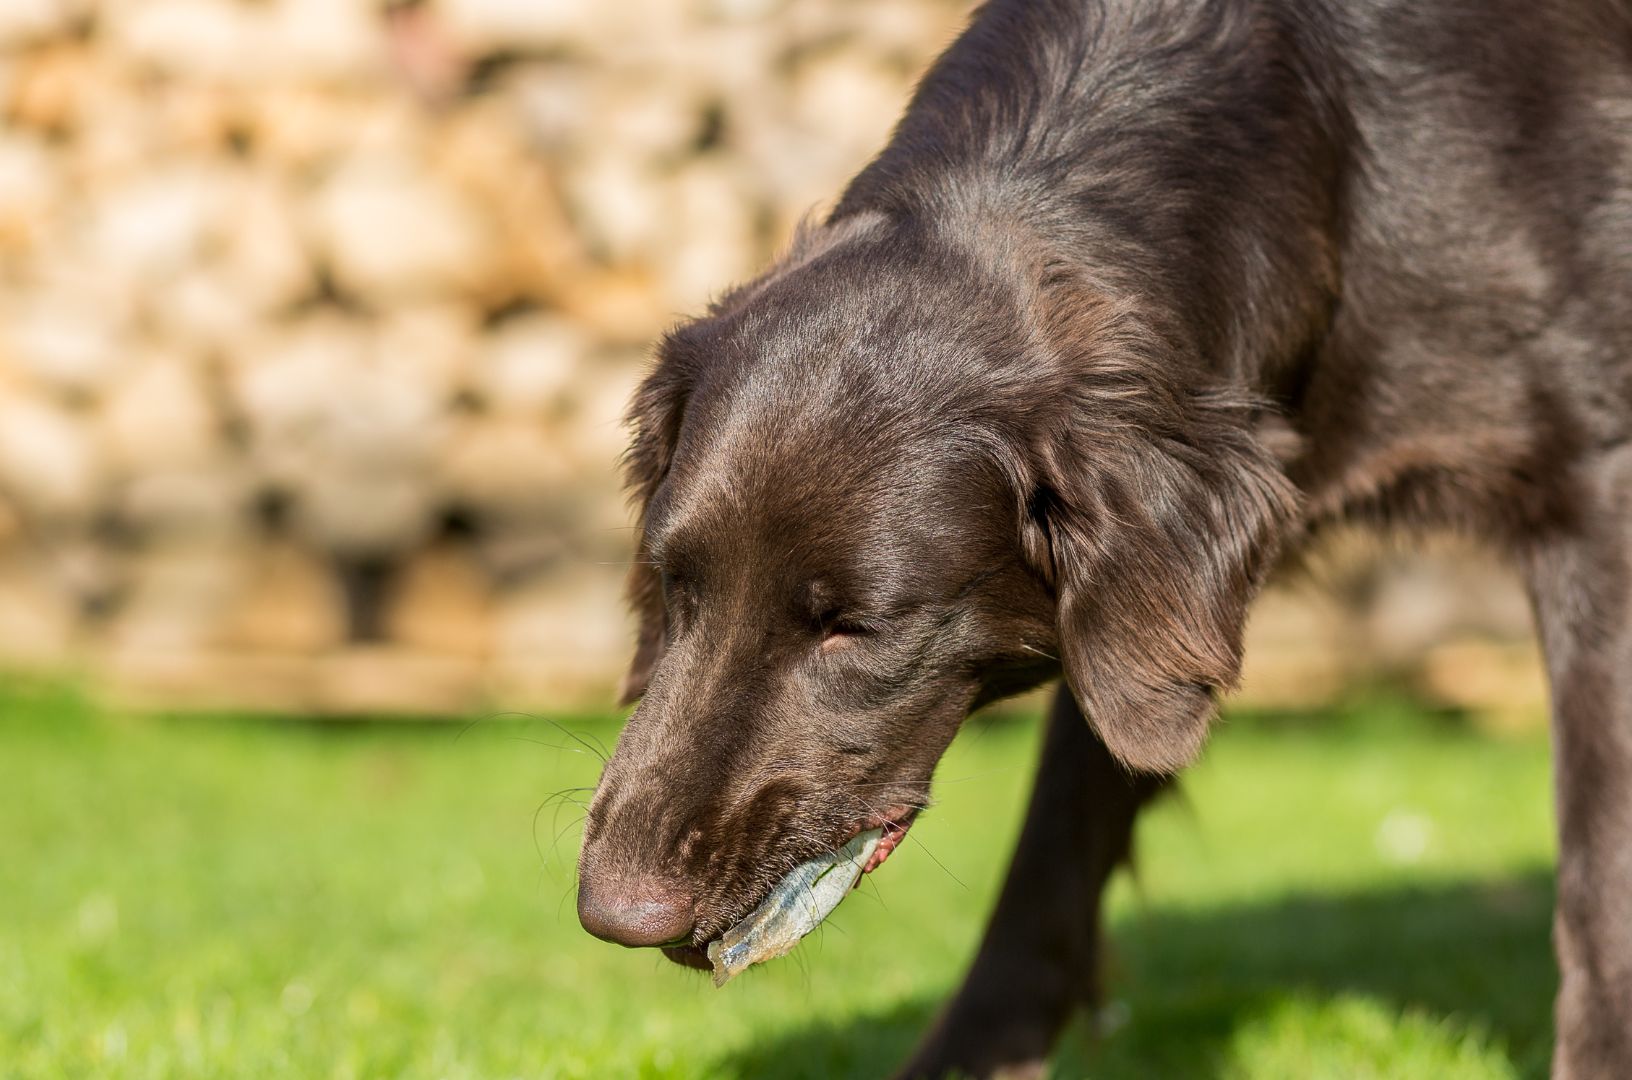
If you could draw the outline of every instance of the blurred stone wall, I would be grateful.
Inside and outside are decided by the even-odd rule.
[[[1254,707],[1300,708],[1383,687],[1466,713],[1480,727],[1500,734],[1528,731],[1546,724],[1547,688],[1526,593],[1513,569],[1489,551],[1454,537],[1384,538],[1357,532],[1339,532],[1318,542],[1301,564],[1272,583],[1256,603],[1247,629],[1247,660],[1238,701]]]
[[[918,73],[967,15],[961,0],[0,0],[0,663],[81,667],[125,701],[339,712],[456,712],[508,706],[557,710],[605,705],[631,636],[617,596],[631,536],[614,472],[624,436],[617,420],[653,335],[762,262],[882,144]],[[1272,593],[1257,619],[1248,697],[1271,703],[1318,700],[1382,665],[1434,686],[1433,650],[1472,642],[1483,676],[1445,676],[1446,686],[1527,678],[1526,629],[1511,614],[1512,583],[1457,556],[1428,563],[1351,557],[1327,589]]]
[[[342,711],[604,706],[629,642],[618,593],[630,532],[613,471],[625,436],[617,420],[653,335],[759,264],[884,141],[916,74],[964,17],[962,0],[447,0],[386,6],[372,0],[2,0],[0,19],[0,656],[10,663],[81,664],[128,700]]]

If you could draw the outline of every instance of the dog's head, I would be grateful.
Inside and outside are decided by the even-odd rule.
[[[1187,763],[1203,742],[1213,690],[1235,681],[1245,606],[1291,506],[1288,485],[1247,432],[1245,409],[1194,386],[1199,377],[1160,335],[1084,283],[1049,281],[1048,267],[1017,258],[998,268],[923,229],[866,217],[811,234],[777,269],[668,336],[630,411],[636,436],[627,461],[642,526],[629,590],[642,626],[625,696],[639,699],[589,810],[580,865],[580,918],[595,934],[630,945],[667,945],[672,958],[701,964],[700,947],[755,906],[788,869],[867,828],[885,825],[887,846],[927,798],[933,768],[971,708],[1064,673],[1095,730],[1129,768],[1166,771]]]

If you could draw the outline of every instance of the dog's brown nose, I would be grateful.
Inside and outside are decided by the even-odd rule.
[[[694,923],[692,900],[682,892],[648,884],[624,885],[613,882],[596,882],[581,877],[578,898],[578,914],[583,928],[598,938],[630,947],[645,947],[675,943],[690,935]]]

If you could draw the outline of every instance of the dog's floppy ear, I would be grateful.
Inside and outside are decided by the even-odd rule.
[[[659,347],[658,361],[639,386],[625,418],[634,435],[624,459],[626,485],[637,510],[635,551],[626,583],[626,596],[639,624],[634,658],[619,688],[618,703],[625,706],[643,696],[651,673],[666,644],[666,620],[660,574],[651,557],[646,542],[646,518],[650,502],[668,473],[684,416],[690,383],[687,348],[672,335]]]
[[[1187,390],[1170,379],[1171,366],[1134,350],[1096,363],[1061,389],[1066,406],[1034,451],[1034,481],[1026,518],[1027,548],[1056,593],[1058,646],[1067,680],[1087,717],[1116,758],[1137,771],[1170,772],[1192,762],[1205,740],[1216,690],[1232,688],[1239,678],[1243,629],[1249,604],[1296,511],[1296,493],[1273,458],[1250,434],[1247,409],[1224,396]]]

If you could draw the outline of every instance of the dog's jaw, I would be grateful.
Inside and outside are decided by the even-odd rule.
[[[917,808],[899,804],[854,826],[839,842],[839,847],[861,833],[873,829],[882,829],[879,844],[862,869],[862,874],[869,874],[883,864],[904,838],[916,818]],[[667,959],[679,965],[706,971],[714,970],[707,954],[708,941],[666,945],[660,950]]]

